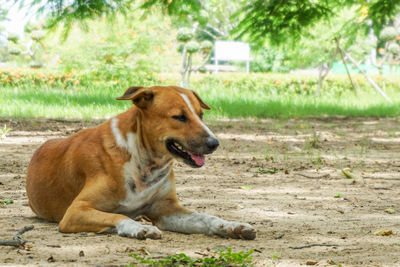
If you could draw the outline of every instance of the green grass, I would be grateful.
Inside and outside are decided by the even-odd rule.
[[[379,95],[366,85],[357,95],[348,88],[338,87],[339,82],[330,88],[325,89],[318,97],[310,90],[299,91],[296,86],[300,86],[302,82],[307,82],[313,87],[311,78],[306,81],[298,80],[287,82],[279,87],[274,85],[269,76],[262,77],[255,75],[252,81],[239,76],[229,76],[229,80],[226,84],[220,81],[223,77],[212,77],[205,76],[200,80],[195,80],[192,86],[213,109],[205,113],[206,117],[211,118],[225,117],[232,118],[242,117],[273,118],[314,117],[324,115],[363,116],[375,116],[380,117],[400,115],[400,88],[396,85],[389,88],[387,93],[394,103],[388,103]],[[43,85],[26,82],[1,88],[0,101],[0,117],[30,118],[34,117],[55,118],[70,118],[89,119],[108,118],[124,111],[132,104],[128,101],[118,101],[114,99],[123,93],[127,85],[120,83],[114,84],[102,81],[98,82],[87,79],[83,84],[69,86],[63,89],[59,84],[55,86]],[[176,80],[167,80],[163,84],[176,84]],[[154,80],[144,82],[150,84],[161,83]],[[281,78],[285,76],[276,76]]]
[[[304,95],[293,94],[287,95],[271,95],[266,92],[257,92],[257,93],[246,91],[228,93],[224,92],[210,92],[205,88],[201,94],[209,105],[215,108],[213,112],[213,116],[234,117],[255,117],[259,118],[272,117],[284,118],[299,117],[309,117],[325,115],[360,116],[376,116],[380,117],[400,115],[400,92],[394,92],[389,95],[394,102],[388,103],[379,95],[374,92],[362,92],[356,95],[351,91],[348,91],[339,96],[330,95],[326,96]]]
[[[17,88],[3,88],[0,97],[0,113],[2,117],[9,117],[28,118],[32,117],[55,118],[79,118],[83,119],[100,118],[106,118],[117,114],[127,109],[131,104],[127,101],[118,101],[114,99],[121,95],[125,91],[121,88],[114,89],[110,87],[93,87],[82,90],[57,88],[41,87],[32,87],[24,86]]]
[[[142,264],[139,266],[151,266],[155,267],[176,266],[187,266],[220,267],[240,267],[253,266],[251,254],[255,251],[251,250],[248,252],[232,252],[232,248],[227,248],[226,250],[218,249],[217,252],[213,253],[209,256],[204,256],[200,258],[195,259],[191,258],[184,253],[176,254],[159,259],[154,259],[151,257],[142,257],[136,254],[130,255],[134,260],[129,266],[137,266],[137,264]]]

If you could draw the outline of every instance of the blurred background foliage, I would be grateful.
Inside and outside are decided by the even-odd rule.
[[[226,40],[249,41],[251,48],[251,74],[203,74],[204,69],[194,70],[191,87],[204,93],[206,99],[224,110],[212,111],[223,116],[230,116],[240,110],[243,116],[277,116],[279,112],[294,115],[295,111],[286,107],[290,102],[298,114],[307,107],[319,107],[321,111],[313,111],[308,115],[327,114],[352,114],[333,109],[323,109],[321,105],[355,107],[359,116],[369,107],[376,111],[377,106],[388,105],[385,115],[395,115],[400,113],[397,105],[400,98],[400,84],[398,80],[398,69],[400,62],[400,2],[385,0],[356,1],[296,0],[285,1],[286,5],[276,0],[261,1],[217,0],[204,1],[198,0],[141,1],[125,0],[99,0],[77,1],[45,0],[29,1],[15,0],[21,7],[34,6],[41,15],[26,25],[24,35],[17,35],[5,28],[0,28],[0,85],[5,92],[0,101],[7,102],[6,96],[14,99],[17,108],[25,96],[33,100],[36,92],[59,94],[65,98],[75,94],[97,95],[96,102],[102,97],[112,97],[111,92],[121,91],[130,85],[178,84],[182,60],[182,44],[177,39],[178,32],[183,28],[192,30],[194,40],[200,44],[205,41]],[[318,86],[318,72],[322,69],[341,69],[342,59],[338,53],[335,38],[339,39],[341,47],[359,63],[375,68],[376,75],[388,72],[392,75],[373,77],[394,101],[390,105],[382,101],[360,75],[354,78],[358,93],[354,89],[345,75],[328,77],[323,88]],[[12,107],[2,109],[2,115],[18,116],[18,111]],[[199,65],[204,59],[204,53],[193,54],[193,65]],[[271,100],[281,104],[281,110],[266,111]],[[6,19],[7,12],[0,9],[0,23]],[[106,104],[117,108],[124,104],[111,104],[112,100]],[[24,116],[36,116],[27,110]],[[111,110],[106,109],[99,113],[104,115]],[[40,116],[57,116],[54,114],[44,115],[41,111]],[[349,64],[353,73],[358,72]],[[213,64],[212,58],[207,63]]]

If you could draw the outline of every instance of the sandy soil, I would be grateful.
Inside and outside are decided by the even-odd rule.
[[[59,121],[38,120],[28,121],[1,120],[0,125],[6,124],[13,129],[6,139],[0,140],[0,200],[13,199],[13,203],[0,206],[0,239],[11,239],[20,228],[33,224],[35,228],[22,236],[28,241],[29,250],[0,246],[0,265],[73,266],[123,266],[133,261],[128,255],[132,253],[142,254],[147,251],[155,258],[181,252],[194,257],[199,257],[217,249],[230,247],[235,251],[257,250],[253,253],[255,266],[296,266],[310,264],[317,266],[333,265],[352,266],[400,266],[400,119],[362,119],[326,118],[309,120],[215,121],[209,123],[220,139],[222,144],[218,151],[209,157],[206,166],[198,170],[180,165],[176,165],[177,188],[179,197],[183,205],[191,209],[216,215],[227,219],[247,222],[257,227],[258,233],[255,241],[232,240],[211,236],[178,234],[164,231],[162,240],[147,240],[143,241],[111,235],[97,235],[89,233],[64,234],[57,231],[57,225],[37,219],[27,205],[25,189],[25,172],[31,156],[36,148],[47,139],[60,136],[67,136],[81,129],[94,125],[99,122]],[[348,167],[352,169],[353,178],[346,178],[341,170]],[[393,231],[391,235],[381,236],[376,234],[378,230]]]

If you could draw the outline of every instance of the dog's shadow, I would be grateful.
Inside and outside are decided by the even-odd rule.
[[[36,226],[37,225],[39,225],[53,227],[57,228],[58,227],[58,223],[56,222],[51,222],[47,221],[44,219],[38,217],[34,215],[30,216],[23,216],[27,221]]]

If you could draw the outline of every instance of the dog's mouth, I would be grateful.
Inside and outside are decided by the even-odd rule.
[[[175,156],[180,158],[184,160],[185,163],[193,167],[197,168],[202,167],[205,163],[205,156],[202,154],[197,154],[189,151],[182,145],[177,141],[172,139],[168,139],[166,143],[166,146],[169,152]]]

